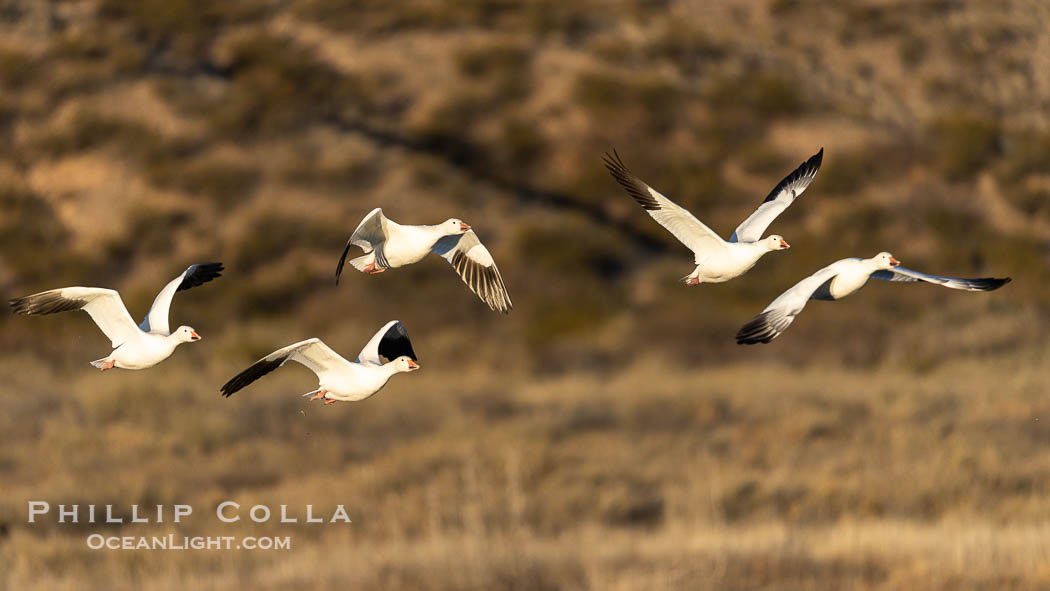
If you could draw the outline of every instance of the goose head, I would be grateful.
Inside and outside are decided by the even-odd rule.
[[[202,337],[191,327],[184,325],[178,328],[172,334],[178,342],[193,342],[201,340]]]
[[[887,270],[900,265],[900,261],[895,258],[892,254],[884,251],[874,256],[871,260],[879,270]]]
[[[441,226],[446,235],[459,235],[471,230],[471,226],[465,223],[461,220],[457,218],[450,218],[444,222]]]
[[[399,373],[409,372],[417,370],[421,367],[414,360],[405,354],[394,359],[391,363],[396,371]]]
[[[790,245],[779,235],[770,235],[763,241],[768,251],[784,250],[790,248]]]

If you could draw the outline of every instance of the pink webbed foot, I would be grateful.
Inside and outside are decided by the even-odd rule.
[[[325,405],[329,405],[333,404],[338,401],[333,399],[326,399],[324,402]]]
[[[104,372],[105,371],[112,369],[115,367],[115,361],[109,361],[100,366],[100,371]]]
[[[324,398],[324,396],[328,393],[324,390],[320,390],[320,391],[310,398],[307,400],[312,401]]]
[[[700,282],[699,278],[689,278],[684,282],[688,286],[696,286],[700,284]]]

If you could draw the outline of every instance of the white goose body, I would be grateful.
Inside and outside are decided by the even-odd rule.
[[[453,217],[438,225],[401,225],[387,218],[381,208],[374,208],[359,224],[347,242],[336,268],[336,285],[346,262],[362,273],[378,274],[392,268],[397,268],[417,263],[431,253],[437,254],[448,261],[467,286],[493,310],[508,313],[512,308],[512,303],[495,261],[470,226]],[[360,247],[365,253],[348,261],[347,257],[352,246]]]
[[[420,369],[404,326],[398,320],[392,320],[383,326],[364,347],[355,361],[350,361],[338,354],[318,338],[311,338],[282,348],[260,359],[221,387],[222,396],[228,397],[291,360],[300,363],[314,372],[318,379],[318,388],[303,396],[314,395],[310,400],[324,399],[326,405],[339,401],[355,402],[366,399],[380,391],[393,375]],[[383,364],[382,357],[390,360]]]
[[[667,198],[629,171],[615,151],[604,158],[605,166],[616,180],[654,220],[666,229],[694,253],[696,268],[680,281],[693,286],[703,283],[721,283],[740,276],[750,270],[765,253],[789,248],[788,244],[781,236],[773,234],[762,239],[762,234],[778,215],[787,209],[814,179],[822,163],[823,148],[779,183],[754,212],[737,227],[727,242],[684,208]]]
[[[110,339],[113,350],[109,356],[90,362],[102,371],[117,368],[136,370],[149,368],[167,359],[180,344],[202,339],[190,326],[181,326],[170,332],[168,319],[171,302],[177,292],[201,285],[220,276],[223,269],[222,263],[202,263],[192,265],[179,276],[170,281],[158,294],[144,320],[136,325],[117,291],[110,289],[78,286],[56,289],[10,300],[10,304],[16,314],[31,315],[43,315],[75,310],[82,310],[88,313],[101,331]]]
[[[420,261],[432,252],[435,244],[446,235],[441,226],[425,225],[402,225],[387,219],[387,229],[388,237],[384,247],[385,258],[389,268],[397,268],[416,263]]]
[[[377,366],[369,366],[356,363],[348,362],[339,371],[327,373],[324,377],[320,378],[318,384],[320,389],[327,392],[326,399],[332,399],[342,401],[361,401],[379,392],[399,370],[394,362],[390,362]]]
[[[184,342],[177,333],[169,335],[154,333],[141,333],[135,339],[122,343],[105,359],[114,363],[113,367],[135,370],[149,368],[165,360],[173,354],[177,346]]]
[[[714,256],[709,252],[697,253],[695,259],[696,269],[683,281],[690,283],[689,279],[697,279],[702,283],[718,283],[725,282],[742,275],[755,266],[761,257],[772,250],[765,241],[742,243],[726,243],[724,252]]]
[[[899,261],[888,252],[882,252],[869,259],[850,258],[837,261],[802,280],[776,298],[761,312],[739,330],[736,337],[738,344],[769,343],[786,330],[811,299],[835,301],[846,297],[861,289],[871,277],[894,282],[923,282],[936,284],[953,289],[969,291],[992,291],[1009,282],[1011,278],[959,278],[931,275],[901,267]]]

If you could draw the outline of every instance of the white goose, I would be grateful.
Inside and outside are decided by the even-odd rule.
[[[438,225],[401,225],[387,218],[380,208],[375,208],[362,220],[348,241],[336,268],[337,285],[351,245],[361,247],[365,254],[348,261],[353,267],[365,273],[375,274],[418,262],[432,252],[446,259],[472,291],[495,311],[510,312],[512,304],[499,271],[489,251],[480,241],[470,226],[458,219],[452,218]]]
[[[323,399],[326,405],[339,401],[359,401],[368,398],[382,389],[394,374],[415,371],[419,367],[404,325],[395,319],[382,327],[365,346],[353,363],[338,354],[318,338],[311,338],[280,349],[264,357],[228,381],[221,389],[222,396],[228,397],[291,360],[306,366],[318,376],[319,388],[302,396],[314,395],[309,400]],[[384,364],[380,356],[388,358],[389,362]]]
[[[165,286],[158,294],[144,320],[137,327],[117,291],[103,288],[85,287],[67,287],[9,300],[15,313],[25,315],[42,315],[73,310],[82,310],[88,313],[104,334],[109,338],[114,349],[109,356],[90,363],[104,372],[115,367],[126,369],[143,369],[151,367],[168,358],[179,344],[201,340],[200,335],[190,326],[181,326],[173,332],[169,331],[168,316],[171,302],[176,292],[199,286],[220,276],[223,269],[222,263],[202,263],[192,265]]]
[[[736,337],[738,344],[768,343],[784,332],[810,299],[834,301],[845,297],[861,289],[871,277],[896,282],[928,282],[954,289],[973,291],[992,291],[1011,281],[1011,278],[987,278],[967,279],[929,275],[901,267],[899,261],[887,252],[882,252],[869,259],[850,258],[837,261],[802,280],[779,296],[758,315],[741,328]]]
[[[695,286],[703,282],[716,283],[728,281],[747,272],[768,252],[787,249],[790,245],[779,235],[771,235],[763,239],[762,234],[775,218],[781,213],[805,190],[815,177],[821,166],[823,150],[818,152],[780,182],[753,213],[738,226],[727,242],[685,209],[650,187],[627,169],[616,152],[605,154],[604,161],[606,167],[623,188],[658,222],[694,253],[695,271],[680,280],[685,284]]]

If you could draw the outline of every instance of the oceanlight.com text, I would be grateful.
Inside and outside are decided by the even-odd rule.
[[[260,537],[250,536],[239,537],[235,536],[178,536],[174,534],[159,536],[106,536],[97,533],[86,536],[86,545],[93,550],[291,550],[291,536],[276,537],[264,536]]]

